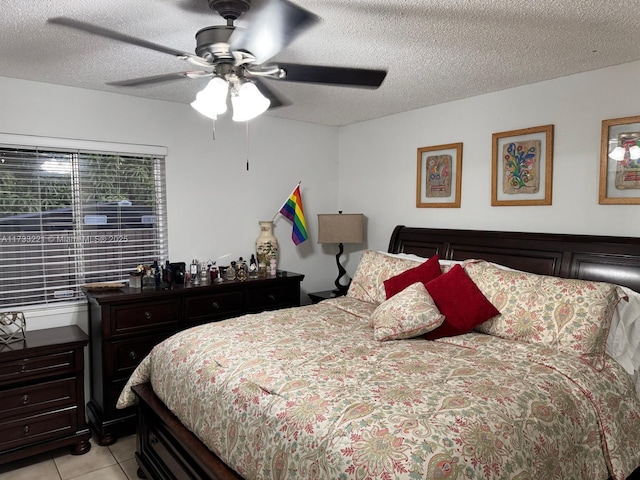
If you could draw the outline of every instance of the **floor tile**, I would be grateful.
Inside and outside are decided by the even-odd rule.
[[[98,445],[91,440],[92,445],[90,451],[82,455],[73,455],[69,454],[54,456],[55,463],[60,473],[61,480],[70,480],[90,472],[93,472],[109,466],[115,465],[117,463],[114,457],[111,453],[108,447]]]
[[[119,465],[115,464],[110,466],[99,469],[100,470],[93,471],[77,477],[73,477],[73,480],[128,480],[126,475],[122,469]]]
[[[136,434],[119,439],[116,443],[108,447],[101,446],[92,441],[92,446],[90,451],[83,455],[77,456],[71,455],[68,448],[63,448],[6,464],[0,466],[0,480],[139,480],[137,475],[138,467],[135,457]]]
[[[47,458],[38,457],[42,460],[34,464],[34,458],[17,461],[0,467],[0,480],[32,480],[36,479],[59,480],[60,477],[55,463],[50,454]]]
[[[115,458],[117,462],[121,463],[127,460],[133,459],[135,455],[136,445],[136,435],[134,434],[129,436],[118,439],[114,444],[109,446],[108,448]]]
[[[120,463],[120,465],[124,471],[128,479],[129,480],[139,480],[139,477],[137,476],[138,468],[139,468],[136,460],[133,458]]]

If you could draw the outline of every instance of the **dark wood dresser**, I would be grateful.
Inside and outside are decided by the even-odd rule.
[[[0,464],[2,464],[64,446],[71,446],[73,455],[89,452],[91,432],[86,424],[84,402],[84,357],[83,348],[88,342],[88,336],[78,327],[74,325],[26,332],[25,339],[6,345],[0,345]]]
[[[296,306],[300,306],[300,284],[305,275],[278,271],[278,276],[240,281],[226,281],[209,285],[174,287],[170,289],[155,288],[131,289],[127,287],[113,291],[94,291],[86,292],[89,303],[89,318],[91,373],[91,398],[87,405],[87,413],[90,426],[96,435],[96,441],[101,445],[109,445],[115,442],[118,436],[134,432],[136,425],[136,408],[117,410],[115,406],[121,391],[134,369],[156,344],[176,332],[196,325],[238,316],[243,314]]]

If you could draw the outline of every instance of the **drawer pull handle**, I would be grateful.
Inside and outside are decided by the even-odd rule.
[[[220,305],[218,302],[214,301],[213,303],[212,301],[212,307],[215,311],[216,310],[220,309],[221,306]]]
[[[27,370],[27,366],[26,364],[22,364],[20,367],[20,371],[21,373],[25,373]]]
[[[131,351],[129,354],[129,356],[132,360],[136,360],[137,356],[136,352],[135,351]]]
[[[144,315],[147,320],[151,318],[152,316],[152,314],[150,312],[146,311],[145,310]]]
[[[29,426],[27,425],[23,427],[23,431],[24,435],[25,435],[29,434],[30,430]]]
[[[268,299],[273,302],[277,300],[276,294],[272,293],[268,295]]]
[[[22,398],[22,403],[26,405],[29,401],[29,396],[28,394],[24,394]]]

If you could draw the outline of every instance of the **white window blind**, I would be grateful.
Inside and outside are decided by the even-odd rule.
[[[128,278],[128,273],[140,264],[152,264],[154,260],[164,261],[168,257],[167,244],[166,200],[164,156],[159,154],[125,153],[71,149],[57,146],[47,148],[28,145],[0,145],[0,309],[82,299],[79,286],[85,283],[123,280]]]

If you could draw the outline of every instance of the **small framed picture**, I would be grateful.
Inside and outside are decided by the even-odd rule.
[[[447,144],[429,147],[417,148],[417,181],[416,208],[460,208],[461,198],[462,152],[462,143]]]
[[[601,134],[601,147],[599,185],[599,204],[640,204],[640,116],[635,116],[613,119],[603,120]]]
[[[491,206],[552,205],[553,125],[541,126],[492,134],[492,195]]]

